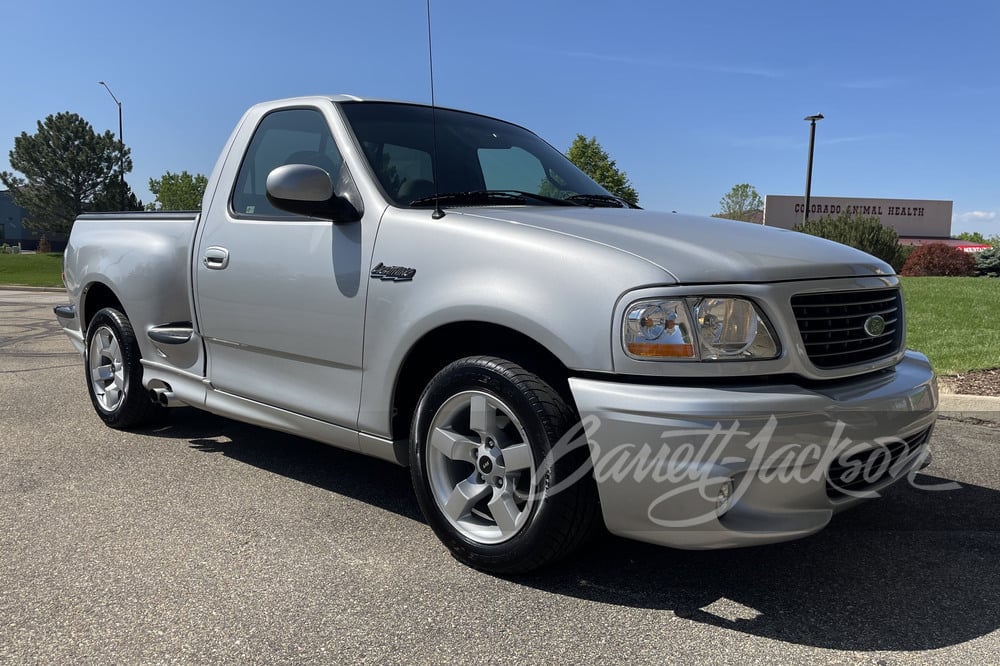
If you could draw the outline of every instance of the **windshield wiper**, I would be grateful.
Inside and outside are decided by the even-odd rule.
[[[550,205],[569,206],[584,205],[569,200],[556,198],[524,191],[512,190],[476,190],[478,191],[451,192],[419,198],[408,203],[412,207],[416,207],[428,205],[438,202],[443,205],[464,205],[468,206],[483,205],[523,205],[531,201]]]
[[[616,196],[601,194],[579,194],[567,197],[567,201],[575,202],[579,205],[586,205],[596,207],[609,207],[630,208],[639,209],[640,207]]]

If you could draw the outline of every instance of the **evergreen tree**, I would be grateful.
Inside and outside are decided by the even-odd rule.
[[[120,208],[120,191],[121,167],[128,173],[133,168],[129,149],[121,144],[111,131],[98,135],[89,123],[77,114],[63,111],[37,123],[37,133],[30,135],[24,132],[16,138],[9,159],[11,167],[24,177],[5,171],[0,174],[0,182],[10,190],[16,204],[28,210],[24,226],[46,233],[68,233],[74,220],[80,213],[94,209],[104,195],[112,189],[119,194],[119,202],[114,208]]]
[[[569,160],[609,192],[634,205],[638,205],[638,194],[630,182],[626,173],[618,168],[615,162],[601,146],[594,137],[588,138],[579,133],[574,140],[566,154]]]

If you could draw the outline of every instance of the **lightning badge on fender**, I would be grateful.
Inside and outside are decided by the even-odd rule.
[[[416,273],[416,269],[402,266],[386,266],[380,261],[377,266],[373,267],[370,273],[370,277],[379,279],[385,281],[411,281]]]

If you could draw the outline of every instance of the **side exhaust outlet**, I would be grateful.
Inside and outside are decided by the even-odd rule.
[[[158,387],[149,390],[150,399],[154,402],[166,407],[174,407],[179,404],[174,400],[174,394],[169,387]]]

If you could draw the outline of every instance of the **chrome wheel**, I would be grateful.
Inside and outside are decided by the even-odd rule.
[[[93,316],[86,329],[84,363],[88,392],[95,410],[100,418],[110,427],[124,429],[135,427],[154,420],[160,413],[160,406],[151,401],[143,388],[143,369],[141,356],[134,330],[127,317],[117,309],[107,307],[100,310]]]
[[[482,355],[462,358],[443,367],[429,381],[417,403],[411,424],[410,465],[415,495],[427,523],[457,559],[476,568],[496,574],[514,574],[536,570],[568,554],[584,542],[600,522],[596,490],[590,477],[564,483],[590,458],[586,447],[576,447],[554,456],[553,447],[569,435],[578,419],[561,394],[542,378],[510,360],[494,356]],[[550,466],[539,468],[545,458],[552,457]]]
[[[535,466],[533,451],[523,427],[510,407],[497,397],[484,392],[470,390],[456,394],[444,402],[434,415],[429,429],[426,463],[430,492],[439,510],[455,529],[466,538],[480,544],[498,544],[513,538],[528,521],[534,506]]]
[[[94,333],[90,341],[88,357],[88,370],[93,394],[98,407],[107,412],[114,412],[125,398],[127,389],[124,359],[120,343],[115,334],[108,326],[101,326]]]

